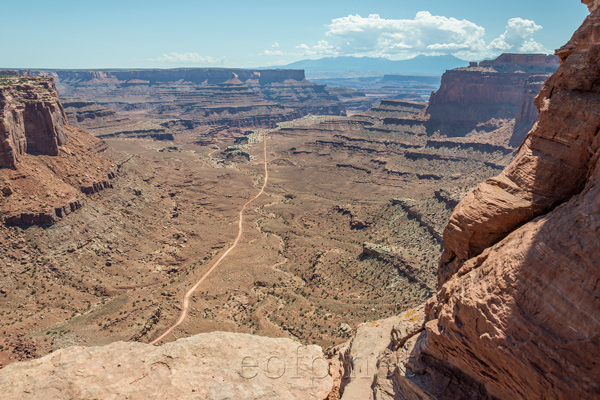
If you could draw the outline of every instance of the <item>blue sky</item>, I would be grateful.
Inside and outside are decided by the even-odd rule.
[[[286,1],[262,0],[250,1],[226,0],[116,1],[56,0],[52,1],[23,0],[19,1],[4,1],[0,10],[0,68],[159,68],[216,66],[231,67],[254,67],[285,64],[302,59],[341,55],[369,56],[404,59],[420,54],[453,54],[465,59],[480,59],[504,52],[551,52],[565,43],[587,15],[587,8],[577,0],[506,0],[502,1],[442,0],[418,1],[410,0],[304,0]]]

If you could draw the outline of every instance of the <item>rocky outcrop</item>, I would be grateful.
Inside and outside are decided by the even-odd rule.
[[[406,370],[406,365],[410,358],[410,353],[396,353],[408,344],[414,344],[416,335],[423,330],[424,313],[423,306],[409,310],[397,316],[382,320],[365,323],[358,326],[356,333],[348,343],[335,347],[329,352],[328,357],[331,361],[331,366],[330,370],[334,379],[334,390],[329,399],[353,400],[384,399],[389,400],[397,398],[420,399],[426,399],[426,396],[418,397],[397,397],[400,389],[394,379],[397,369]]]
[[[326,87],[327,93],[336,97],[340,101],[347,112],[351,113],[368,110],[375,105],[376,101],[375,99],[366,96],[365,93],[349,88],[341,86],[336,87]]]
[[[486,143],[477,142],[469,141],[462,141],[461,142],[460,138],[454,140],[450,139],[427,139],[427,146],[429,147],[438,149],[443,148],[452,148],[471,149],[482,152],[487,153],[493,153],[497,152],[507,154],[511,153],[511,149],[505,148],[507,147]]]
[[[364,229],[370,226],[370,223],[366,221],[365,216],[363,215],[353,207],[350,205],[341,206],[337,205],[333,207],[333,211],[349,217],[350,220],[349,225],[351,229],[355,230],[359,230]],[[339,168],[341,167],[352,168],[354,167],[350,165],[346,165],[339,164],[335,165]],[[371,170],[361,169],[361,171],[370,174]]]
[[[393,317],[388,319],[361,324],[353,338],[348,344],[340,346],[332,351],[329,357],[336,356],[338,364],[334,364],[332,370],[337,371],[334,375],[337,381],[335,386],[339,388],[339,395],[342,400],[362,400],[371,398],[373,381],[378,371],[378,357],[389,345],[389,341],[394,325],[402,319],[398,317]]]
[[[325,86],[306,81],[303,70],[256,70],[205,68],[191,68],[193,69],[88,71],[78,70],[20,70],[21,75],[49,75],[54,77],[58,89],[62,97],[74,97],[98,104],[69,103],[69,111],[77,125],[90,130],[95,134],[109,135],[141,130],[134,125],[152,125],[156,120],[173,119],[191,121],[194,127],[226,124],[236,129],[240,127],[258,128],[273,127],[280,122],[287,121],[310,114],[329,115],[345,115],[344,103],[336,96],[328,92]],[[111,116],[98,105],[119,113]],[[165,133],[178,133],[178,130],[169,130]],[[136,124],[140,118],[145,119],[144,123]]]
[[[559,61],[556,56],[541,54],[504,53],[493,60],[486,60],[479,62],[478,67],[484,67],[501,68],[505,66],[513,70],[515,64],[521,66],[520,69],[525,71],[533,69],[539,71],[545,69],[549,72],[555,71],[559,65]]]
[[[490,131],[498,128],[497,124],[487,122],[494,119],[514,119],[518,112],[525,83],[533,74],[552,73],[558,67],[558,57],[552,56],[517,54],[503,54],[495,60],[483,61],[477,66],[475,62],[469,67],[450,70],[445,73],[442,78],[440,89],[432,94],[426,111],[428,132],[430,134],[437,132],[447,136],[464,136],[473,131]]]
[[[51,78],[44,77],[38,78],[11,76],[2,76],[0,80],[0,167],[15,168],[19,157],[26,153],[56,156],[58,152],[59,146],[66,144],[67,140],[64,129],[66,118],[64,111],[59,101],[57,93]]]
[[[550,76],[550,74],[540,74],[538,75],[533,75],[527,79],[523,87],[519,108],[515,120],[515,124],[512,135],[508,143],[512,147],[519,147],[529,131],[533,126],[539,115],[539,111],[535,103],[535,98],[542,88],[544,83]]]
[[[68,200],[65,204],[54,207],[48,207],[40,211],[34,212],[9,212],[4,219],[5,224],[9,226],[38,225],[51,225],[55,223],[60,219],[81,208],[85,202],[84,198]]]
[[[87,198],[78,194],[77,193],[76,197],[68,200],[60,199],[53,200],[52,202],[40,204],[35,201],[35,197],[33,196],[34,203],[22,210],[19,206],[15,211],[5,207],[1,210],[4,217],[4,223],[8,226],[52,225],[73,212],[83,207]],[[106,179],[101,180],[84,182],[80,186],[80,190],[82,194],[90,195],[113,187],[112,181],[117,175],[113,172],[108,172]],[[5,198],[13,194],[5,194]]]
[[[316,84],[305,80],[300,81],[294,80],[287,80],[281,83],[277,82],[266,84],[259,82],[258,86],[252,82],[248,82],[249,87],[255,92],[265,99],[281,105],[299,110],[302,110],[302,115],[310,114],[317,115],[345,115],[345,110],[341,102],[336,96],[329,93],[326,89],[325,85]]]
[[[393,99],[386,99],[381,101],[378,107],[375,107],[369,110],[368,115],[376,115],[382,118],[405,118],[414,114],[422,110],[426,107],[426,103],[405,100]]]
[[[80,123],[92,119],[96,119],[109,117],[113,117],[117,114],[113,111],[102,107],[93,102],[80,99],[67,98],[69,99],[62,99],[61,101],[67,115],[72,123],[76,122]]]
[[[147,137],[151,137],[157,140],[173,140],[172,134],[166,131],[176,130],[177,126],[167,128],[163,125],[173,125],[172,121],[151,121],[146,123],[125,117],[113,110],[91,101],[78,98],[68,97],[61,97],[61,101],[70,124],[89,132],[97,137],[102,138],[118,136]]]
[[[332,388],[332,381],[321,348],[313,345],[305,346],[289,339],[275,339],[244,334],[215,332],[182,339],[157,347],[146,344],[117,342],[103,347],[72,347],[54,352],[40,359],[10,365],[0,371],[0,387],[3,399],[27,399],[118,398],[141,399],[155,398],[184,399],[303,399],[325,399]]]
[[[597,367],[600,340],[599,285],[600,273],[596,259],[600,246],[599,230],[600,192],[600,91],[598,84],[600,77],[600,10],[594,9],[567,45],[557,51],[562,60],[560,68],[545,84],[536,101],[541,115],[511,164],[498,176],[480,185],[457,206],[444,233],[445,248],[438,276],[441,290],[429,307],[426,341],[422,352],[449,370],[461,370],[483,386],[489,395],[501,398],[597,398],[600,394],[600,371]]]
[[[85,201],[85,194],[91,194],[112,186],[117,167],[101,154],[106,148],[103,142],[72,126],[68,122],[51,78],[43,77],[0,76],[0,166],[10,168],[0,168],[0,214],[4,223],[8,225],[50,225],[82,207]]]
[[[91,101],[73,98],[62,98],[61,102],[63,106],[70,123],[77,125],[88,123],[91,120],[111,119],[116,118],[116,112],[101,106]]]
[[[596,8],[600,6],[600,1],[596,0],[582,0],[582,3],[586,4],[591,13],[592,12],[595,11]]]
[[[114,187],[111,181],[116,176],[114,172],[109,172],[107,175],[107,179],[98,181],[87,182],[81,183],[81,189],[82,193],[86,194],[90,194],[97,193],[105,189]]]
[[[582,190],[590,173],[599,146],[598,129],[600,125],[598,91],[594,84],[600,74],[594,53],[596,44],[590,35],[594,33],[592,23],[595,19],[592,14],[566,47],[575,46],[572,55],[564,59],[560,68],[546,83],[535,102],[540,111],[538,121],[512,162],[500,175],[485,182],[468,195],[459,205],[452,216],[444,233],[445,250],[440,275],[440,285],[459,269],[464,261],[480,254],[487,248],[499,241],[519,226],[535,217],[546,213]]]
[[[513,161],[500,175],[481,184],[458,204],[444,233],[445,249],[439,269],[439,292],[427,304],[424,323],[411,330],[405,315],[398,324],[407,327],[401,332],[409,332],[402,344],[391,332],[386,339],[389,345],[377,355],[377,369],[371,380],[371,391],[366,398],[379,399],[596,399],[600,397],[600,284],[597,256],[600,252],[600,119],[600,9],[595,2],[589,2],[591,14],[566,46],[557,51],[563,61],[558,70],[546,83],[536,100],[540,116]],[[334,365],[345,358],[333,355]]]

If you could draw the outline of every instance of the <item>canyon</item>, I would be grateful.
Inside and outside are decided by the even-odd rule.
[[[1,209],[0,296],[0,389],[6,398],[164,397],[168,398],[429,399],[597,398],[600,393],[598,369],[598,254],[600,156],[598,71],[599,2],[591,0],[589,16],[570,41],[553,56],[510,54],[447,72],[428,103],[415,98],[385,99],[365,111],[361,93],[343,88],[334,89],[306,81],[302,71],[206,69],[103,71],[34,70],[8,71],[0,75]]]
[[[68,208],[45,193],[19,191],[28,203],[24,211],[11,208],[17,196],[3,196],[5,250],[0,257],[5,266],[1,286],[6,298],[7,338],[1,362],[40,356],[71,344],[96,345],[122,340],[149,342],[160,336],[179,315],[179,298],[226,251],[234,235],[229,224],[260,180],[258,143],[267,140],[271,184],[266,188],[266,197],[247,210],[245,236],[234,253],[208,278],[207,287],[190,296],[190,316],[170,337],[220,330],[283,337],[328,347],[342,343],[359,323],[395,313],[423,302],[435,291],[437,261],[444,224],[457,200],[480,180],[497,174],[510,159],[513,149],[471,142],[457,143],[427,137],[424,125],[414,116],[425,109],[425,103],[388,99],[375,108],[350,118],[339,116],[311,116],[279,124],[277,128],[247,130],[235,136],[200,136],[195,129],[183,129],[165,141],[150,137],[106,137],[104,143],[86,135],[100,147],[79,159],[97,163],[98,177],[73,186]],[[81,123],[73,109],[100,113],[118,129],[123,125],[121,113],[84,100],[65,100],[65,131],[79,131],[69,123]],[[2,169],[2,173],[35,175],[19,163],[16,170]],[[106,171],[94,154],[109,156],[112,165]],[[58,162],[60,158],[31,154],[29,160]],[[250,273],[239,274],[239,254],[247,254],[244,264]],[[27,308],[13,315],[12,308],[20,304]],[[43,80],[48,78],[26,76],[18,79]],[[69,136],[64,154],[75,140]],[[41,277],[32,285],[30,275]]]
[[[215,128],[207,134],[214,135],[214,129],[240,134],[247,128],[272,128],[279,122],[293,120],[309,114],[330,115],[346,115],[344,104],[359,107],[365,95],[342,87],[333,92],[325,86],[306,81],[303,70],[196,69],[150,70],[16,70],[19,75],[52,76],[62,97],[73,98],[69,103],[73,123],[101,137],[153,137],[159,139],[171,138],[173,133],[198,128],[197,133],[202,133],[202,127],[210,126]],[[119,124],[115,127],[115,116],[108,109],[118,113]]]
[[[600,243],[598,236],[598,126],[598,77],[598,31],[600,12],[598,1],[587,1],[591,14],[567,44],[557,51],[562,63],[558,70],[544,85],[535,102],[542,113],[512,162],[499,175],[480,184],[457,205],[444,231],[444,250],[438,272],[438,292],[425,306],[387,324],[384,335],[371,340],[379,343],[378,365],[369,386],[369,398],[443,398],[503,399],[514,398],[597,398],[600,393],[596,356],[598,352],[598,265],[595,259]],[[365,342],[357,342],[361,332],[370,328],[363,325],[352,343],[338,349],[340,369],[352,369],[363,364],[354,364]],[[342,399],[359,398],[342,390]],[[360,383],[350,378],[342,387]]]

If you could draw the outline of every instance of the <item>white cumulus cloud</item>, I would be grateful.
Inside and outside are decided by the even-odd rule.
[[[226,63],[226,58],[224,57],[215,58],[210,56],[203,56],[197,53],[190,52],[186,53],[179,53],[173,52],[169,54],[165,53],[160,57],[149,60],[151,61],[164,63],[185,64],[217,65]]]
[[[489,46],[490,51],[507,51],[530,52],[547,52],[543,45],[537,42],[531,37],[534,33],[542,28],[542,26],[536,24],[534,21],[520,18],[511,18],[508,22],[504,33],[490,43]]]
[[[508,21],[505,32],[489,43],[485,43],[485,28],[468,20],[434,15],[426,11],[421,11],[412,19],[386,19],[375,13],[363,18],[359,14],[333,19],[327,27],[326,35],[328,40],[320,40],[314,47],[304,43],[296,47],[301,51],[301,55],[312,58],[316,57],[344,55],[380,57],[396,59],[407,59],[421,54],[428,55],[440,55],[451,54],[464,59],[477,59],[496,56],[502,52],[549,52],[542,45],[533,39],[534,33],[542,28],[533,21],[520,18],[513,18]]]
[[[335,56],[339,55],[339,53],[334,46],[329,44],[327,40],[320,40],[317,44],[318,45],[310,46],[306,44],[301,44],[295,47],[300,50],[300,55],[306,57],[313,57],[317,56],[320,57]]]
[[[273,56],[280,56],[284,55],[284,52],[280,50],[279,49],[280,46],[278,42],[275,42],[272,46],[271,44],[271,49],[264,50],[260,55]]]
[[[486,47],[483,38],[486,29],[470,21],[433,15],[425,10],[417,13],[414,19],[388,19],[382,18],[377,14],[372,14],[367,17],[363,17],[357,14],[332,20],[326,35],[336,39],[339,44],[340,52],[349,55],[364,55],[380,57],[409,58],[419,54],[430,54],[434,55],[469,51]]]

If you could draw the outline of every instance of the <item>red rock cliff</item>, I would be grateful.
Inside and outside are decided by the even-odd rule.
[[[428,117],[427,125],[429,134],[439,131],[442,135],[453,136],[464,136],[473,130],[478,129],[478,125],[493,119],[514,119],[518,112],[522,97],[523,88],[528,78],[535,74],[552,73],[557,69],[558,57],[526,54],[503,54],[495,60],[483,61],[478,65],[446,71],[443,76],[439,90],[432,94],[426,113]]]
[[[600,80],[600,57],[595,53],[598,49],[596,25],[597,19],[594,12],[575,34],[569,43],[557,51],[563,60],[561,67],[545,84],[535,101],[540,113],[537,123],[526,139],[512,163],[498,176],[483,183],[467,196],[455,210],[445,230],[445,249],[440,274],[440,285],[456,271],[464,261],[478,255],[521,225],[537,216],[544,214],[581,191],[589,177],[591,164],[599,147],[598,128],[600,124],[600,90],[598,84]]]
[[[526,66],[556,69],[559,65],[558,57],[541,54],[531,54],[509,53],[505,53],[493,60],[484,60],[479,63],[479,67],[492,67],[502,65],[513,65],[517,64]]]
[[[359,398],[343,390],[361,382],[352,377],[363,371],[355,355],[375,347],[371,340],[381,349],[376,357],[377,363],[365,384],[367,399],[600,399],[600,131],[600,1],[587,2],[591,13],[567,45],[557,51],[562,63],[558,70],[545,84],[535,102],[540,111],[539,117],[511,164],[498,176],[481,184],[457,205],[444,233],[445,248],[439,271],[439,291],[427,304],[426,311],[412,310],[389,322],[381,321],[376,325],[387,330],[374,339],[365,337],[368,326],[359,327],[357,336],[347,347],[334,350],[333,365],[349,376],[341,379],[342,400]]]
[[[515,124],[512,135],[509,141],[509,145],[512,147],[519,147],[524,140],[527,134],[534,124],[539,116],[539,112],[535,102],[535,98],[542,88],[545,81],[549,78],[550,74],[540,74],[538,75],[534,75],[528,78],[523,87],[520,103],[515,120]]]
[[[7,167],[14,168],[19,157],[26,153],[50,155],[57,155],[59,146],[66,144],[66,136],[64,130],[66,119],[64,111],[59,101],[58,95],[51,78],[31,78],[4,76],[0,78],[0,167]]]
[[[329,115],[345,115],[344,105],[340,99],[327,91],[325,86],[306,81],[303,70],[255,70],[212,68],[180,68],[176,69],[152,70],[26,70],[17,71],[22,75],[48,75],[53,76],[61,96],[78,98],[95,102],[116,112],[122,117],[139,118],[142,111],[144,118],[157,119],[183,119],[195,126],[208,125],[226,125],[232,127],[265,128],[274,126],[279,122],[286,121],[310,114]],[[108,134],[120,132],[116,129]],[[127,127],[121,131],[131,131]],[[85,128],[93,129],[91,124]]]
[[[440,293],[428,305],[428,318],[422,338],[420,360],[425,371],[433,371],[431,376],[461,376],[464,382],[472,382],[482,395],[503,399],[527,398],[578,399],[596,399],[600,397],[600,265],[597,258],[600,253],[600,79],[600,11],[596,2],[589,8],[593,11],[567,45],[557,51],[562,61],[560,68],[546,83],[536,100],[541,115],[513,161],[500,175],[481,184],[457,206],[444,233],[445,249],[439,272]]]
[[[12,225],[51,224],[81,207],[85,200],[85,194],[90,194],[112,186],[111,180],[115,175],[115,165],[101,153],[106,149],[105,143],[68,123],[51,77],[38,77],[0,76],[0,222]]]

